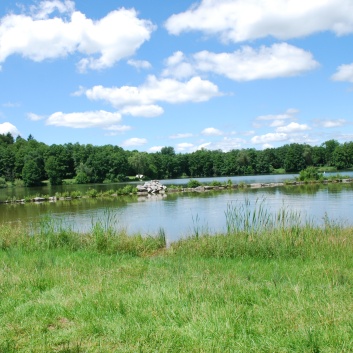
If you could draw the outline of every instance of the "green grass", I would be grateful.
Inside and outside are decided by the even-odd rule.
[[[80,235],[47,218],[28,234],[26,230],[19,228],[2,227],[0,231],[0,352],[237,352],[351,352],[353,345],[352,293],[353,289],[353,230],[326,219],[322,227],[314,227],[308,221],[299,227],[299,216],[286,210],[276,215],[269,214],[264,208],[263,202],[259,201],[252,212],[246,203],[242,209],[231,204],[226,212],[227,234],[204,234],[177,241],[165,250],[165,236],[162,229],[154,236],[128,236],[124,230],[115,231],[115,217],[110,214],[93,224],[89,234]]]

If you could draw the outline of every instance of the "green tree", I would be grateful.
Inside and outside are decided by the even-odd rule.
[[[128,162],[132,170],[134,175],[140,174],[145,175],[146,171],[148,170],[149,164],[149,160],[148,153],[146,152],[142,152],[134,151],[132,155],[128,158]]]
[[[284,167],[287,173],[288,172],[298,172],[301,170],[305,169],[306,165],[304,155],[304,145],[302,145],[297,143],[293,143],[289,145],[288,146],[288,147],[284,163]]]
[[[340,145],[338,141],[333,139],[332,139],[323,143],[322,146],[325,150],[325,165],[330,166],[331,166],[333,161],[332,160],[333,154],[335,149]]]
[[[57,157],[51,156],[45,160],[45,170],[47,174],[49,181],[51,185],[58,185],[62,184],[63,180],[63,169],[58,160]]]
[[[33,186],[38,185],[42,182],[41,181],[42,172],[38,165],[34,159],[28,158],[25,162],[23,167],[22,174],[22,178],[24,182],[25,186]]]

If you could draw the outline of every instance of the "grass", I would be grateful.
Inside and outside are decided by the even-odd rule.
[[[27,229],[2,227],[0,231],[0,352],[243,352],[351,352],[353,345],[352,293],[353,287],[353,229],[331,221],[325,216],[323,227],[315,227],[309,222],[301,222],[300,216],[285,209],[274,215],[265,210],[265,201],[259,200],[252,210],[247,202],[242,207],[230,204],[225,214],[227,234],[194,234],[165,248],[165,235],[162,228],[155,236],[129,236],[122,230],[117,230],[115,216],[108,213],[102,219],[92,223],[92,230],[87,234],[78,234],[51,219],[46,219],[29,233]]]

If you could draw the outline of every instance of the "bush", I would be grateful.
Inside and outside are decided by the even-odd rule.
[[[126,195],[132,193],[136,193],[137,191],[135,186],[133,185],[125,185],[124,187],[118,190],[118,194],[122,195]]]
[[[80,191],[72,191],[70,195],[71,197],[75,199],[76,198],[80,198],[82,194]]]
[[[299,179],[301,181],[309,181],[318,180],[320,179],[320,175],[315,167],[311,166],[305,169],[301,171],[300,170]]]
[[[98,191],[95,189],[89,189],[88,191],[87,189],[86,195],[93,198],[98,196]]]
[[[210,185],[212,186],[219,187],[223,185],[221,182],[217,181],[212,181]]]
[[[194,179],[189,179],[191,180],[187,183],[187,187],[190,188],[195,188],[202,185],[199,181]]]
[[[1,177],[0,178],[0,188],[6,188],[7,186],[7,184],[5,178]]]

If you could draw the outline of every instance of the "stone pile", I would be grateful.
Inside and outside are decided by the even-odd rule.
[[[164,191],[168,188],[167,187],[163,185],[157,180],[153,180],[151,181],[145,182],[144,185],[137,185],[137,190],[138,194],[161,194],[166,192]]]

